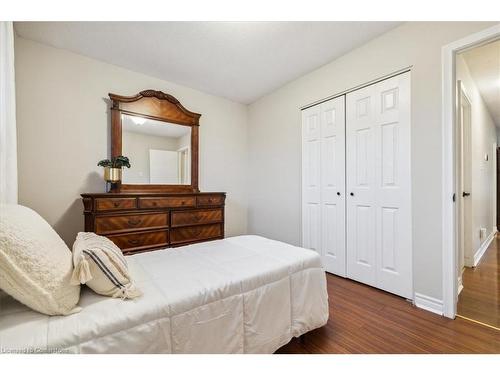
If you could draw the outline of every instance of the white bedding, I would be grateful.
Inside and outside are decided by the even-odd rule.
[[[144,295],[136,300],[123,300],[100,296],[83,287],[79,305],[84,310],[71,316],[48,316],[35,312],[6,296],[0,297],[0,352],[27,351],[93,353],[272,353],[293,338],[325,324],[328,318],[328,304],[325,275],[319,256],[312,251],[256,236],[241,236],[174,249],[159,250],[127,257],[132,274]]]

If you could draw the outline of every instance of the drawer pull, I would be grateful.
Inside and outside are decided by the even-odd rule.
[[[202,232],[203,231],[199,228],[195,228],[197,229],[193,229],[192,232],[193,235],[196,236],[200,235]]]
[[[128,222],[129,225],[134,226],[135,226],[139,225],[142,221],[143,220],[137,219],[129,219]]]
[[[138,239],[129,239],[128,242],[132,245],[137,245],[141,243],[142,242]]]
[[[154,202],[153,200],[152,205],[156,207],[157,206],[157,202],[155,200]]]
[[[114,207],[119,207],[121,202],[115,202],[113,203]]]

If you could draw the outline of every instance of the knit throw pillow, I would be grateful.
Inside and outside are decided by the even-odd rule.
[[[105,237],[89,232],[80,232],[77,236],[76,240],[73,246],[73,257],[74,269],[71,281],[73,285],[85,284],[97,293],[106,296],[125,298],[136,298],[143,294],[135,286],[130,276],[126,260],[121,251],[112,241]]]
[[[71,251],[55,231],[38,213],[24,206],[3,203],[0,207],[0,288],[18,301],[39,312],[49,315],[65,315],[81,311],[77,305],[80,295],[80,287],[70,284],[73,268]]]

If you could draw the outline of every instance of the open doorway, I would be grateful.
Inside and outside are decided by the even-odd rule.
[[[456,130],[455,134],[456,158],[457,239],[457,293],[457,316],[495,327],[500,329],[500,238],[497,238],[497,142],[500,124],[500,39],[488,43],[475,46],[457,54],[455,60],[456,82]]]

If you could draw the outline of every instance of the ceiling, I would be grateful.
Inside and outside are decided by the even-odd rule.
[[[500,127],[500,40],[472,49],[463,53],[463,56],[469,68],[470,73],[497,127]]]
[[[291,81],[335,59],[400,24],[400,22],[15,22],[15,30],[19,36],[91,57],[109,63],[245,104],[250,103]]]
[[[123,115],[122,122],[123,131],[125,131],[142,134],[175,138],[179,138],[191,132],[191,127],[164,122],[156,120],[126,115]]]

